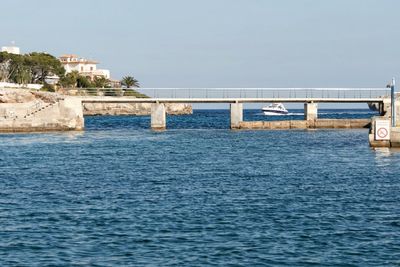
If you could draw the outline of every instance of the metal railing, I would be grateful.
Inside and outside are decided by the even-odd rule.
[[[25,117],[30,115],[32,113],[39,109],[41,106],[41,101],[36,100],[26,111]]]
[[[64,89],[63,92],[64,93],[68,95],[81,96],[101,96],[122,97],[129,97],[144,98],[148,98],[149,96],[144,95],[139,92],[137,91],[139,90],[120,88],[74,88],[72,89]]]
[[[141,93],[153,98],[340,98],[376,98],[384,96],[389,96],[390,90],[383,88],[140,88],[136,89]]]
[[[15,111],[13,110],[7,110],[6,114],[4,118],[7,119],[14,119],[18,118],[18,117]]]
[[[261,98],[304,98],[347,99],[352,98],[356,99],[367,98],[378,98],[390,96],[390,88],[136,88],[132,89],[112,88],[87,88],[83,89],[76,89],[68,91],[81,96],[90,96],[139,97],[162,98],[167,98],[171,99],[176,98]]]

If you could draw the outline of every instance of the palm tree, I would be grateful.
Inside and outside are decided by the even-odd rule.
[[[123,85],[127,87],[127,88],[134,87],[140,87],[139,81],[134,78],[133,76],[126,76],[122,78],[121,83]]]
[[[102,76],[96,76],[93,81],[94,84],[96,88],[104,88],[108,86],[110,82],[108,79]]]

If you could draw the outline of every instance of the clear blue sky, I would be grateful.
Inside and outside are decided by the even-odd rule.
[[[2,1],[0,45],[8,45],[14,40],[23,52],[45,51],[57,56],[66,53],[72,53],[101,61],[100,68],[109,68],[113,78],[119,79],[125,75],[134,75],[144,87],[341,87],[349,86],[358,87],[366,86],[381,87],[394,76],[400,77],[400,0],[201,0],[196,1],[186,0],[71,0],[65,1],[43,0],[31,1],[14,0]]]

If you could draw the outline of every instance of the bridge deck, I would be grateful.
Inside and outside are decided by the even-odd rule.
[[[383,102],[383,98],[144,98],[122,97],[81,97],[83,103],[271,103],[275,102],[284,103],[352,103],[379,103]]]

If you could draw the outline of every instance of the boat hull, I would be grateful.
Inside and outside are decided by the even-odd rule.
[[[272,116],[277,115],[286,115],[290,112],[286,111],[277,111],[263,110],[264,115],[268,115]]]

